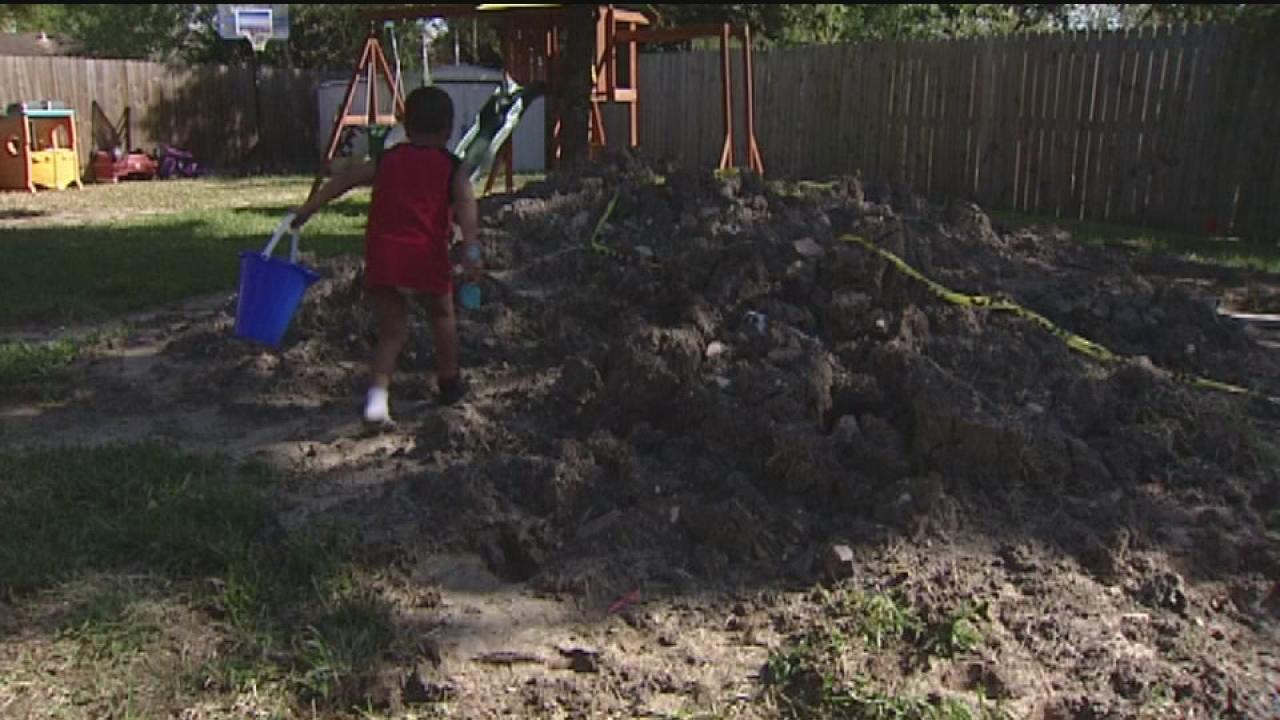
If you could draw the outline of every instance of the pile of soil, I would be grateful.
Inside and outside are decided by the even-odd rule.
[[[394,479],[394,487],[362,478],[319,510],[424,553],[473,553],[502,581],[602,610],[620,596],[683,609],[684,630],[724,622],[723,596],[735,597],[732,636],[785,638],[822,614],[821,606],[784,593],[834,581],[895,593],[927,617],[974,598],[993,607],[982,651],[930,682],[1002,699],[1017,717],[1078,718],[1132,717],[1165,688],[1180,712],[1271,718],[1278,674],[1280,479],[1275,430],[1280,424],[1280,358],[1187,286],[1136,269],[1122,252],[1079,244],[1061,232],[1004,229],[970,203],[936,205],[897,190],[844,179],[819,186],[668,172],[622,158],[581,177],[555,177],[481,204],[488,271],[482,308],[462,315],[463,361],[472,377],[473,397],[455,408],[436,408],[429,391],[432,345],[422,317],[392,393],[400,440],[356,457],[354,440],[303,426],[289,430],[304,456]],[[326,278],[309,293],[281,352],[266,352],[229,337],[230,305],[212,325],[184,330],[167,343],[162,357],[203,371],[175,373],[176,403],[199,407],[215,386],[220,412],[261,427],[311,407],[355,418],[374,328],[361,300],[360,264],[345,260],[321,264]],[[681,631],[634,607],[623,611],[637,643],[603,652],[598,674],[571,683],[535,678],[516,696],[476,684],[451,694],[473,712],[636,713],[656,694],[678,692],[679,662],[656,674],[619,658]],[[846,235],[870,239],[938,283],[961,293],[1007,297],[1124,358],[1108,364],[1079,353],[1026,317],[946,301]],[[1249,390],[1238,395],[1194,386],[1184,376],[1203,376]],[[883,682],[909,670],[880,666]]]
[[[550,576],[563,558],[599,553],[641,580],[651,569],[626,555],[634,547],[661,566],[738,579],[777,575],[782,554],[799,555],[850,527],[943,531],[945,515],[969,525],[987,518],[1009,531],[1009,520],[1046,517],[1050,507],[1104,535],[1140,516],[1135,538],[1202,555],[1204,571],[1223,572],[1222,555],[1235,556],[1262,573],[1277,569],[1275,553],[1236,553],[1231,548],[1259,543],[1276,484],[1265,431],[1280,415],[1266,397],[1280,391],[1280,363],[1200,297],[1135,275],[1120,254],[1051,236],[998,233],[979,208],[960,204],[947,208],[866,192],[856,180],[809,192],[742,179],[672,174],[660,183],[643,168],[610,166],[602,176],[548,182],[486,208],[483,238],[492,272],[483,309],[464,320],[464,359],[473,368],[520,367],[525,372],[502,416],[479,430],[464,410],[443,412],[418,445],[447,471],[428,482],[430,495],[463,487],[485,509],[472,519],[444,502],[461,538],[491,520],[492,500],[512,519],[539,528],[524,552],[540,562],[514,562],[505,574]],[[358,368],[374,338],[368,315],[359,304],[359,264],[347,262],[308,301],[268,382],[274,388],[319,392],[359,386]],[[1022,317],[947,303],[863,248],[840,239],[845,233],[870,238],[953,290],[1007,296],[1128,359],[1101,365]],[[1158,490],[1163,503],[1213,504],[1226,511],[1215,543],[1164,537],[1167,524],[1133,506]],[[1202,375],[1257,391],[1240,397],[1188,385],[1180,374]],[[408,374],[430,365],[430,334],[418,333],[403,366]],[[616,202],[592,251],[589,235],[616,191]],[[586,525],[595,529],[588,547],[564,548]],[[1060,536],[1072,525],[1057,515],[1047,532]],[[347,377],[330,360],[351,363]]]
[[[1119,251],[1081,245],[1060,234],[1000,231],[979,208],[962,202],[943,207],[850,179],[819,187],[673,173],[660,179],[647,167],[622,162],[587,177],[554,179],[485,206],[483,238],[491,271],[484,308],[465,319],[465,362],[474,369],[521,368],[510,386],[486,391],[504,398],[502,415],[443,409],[424,422],[414,451],[432,464],[411,483],[421,520],[440,546],[477,551],[500,577],[552,593],[586,593],[592,585],[680,593],[697,586],[746,587],[821,579],[823,552],[837,541],[863,548],[903,539],[916,543],[978,538],[1010,573],[1016,547],[1047,547],[1081,573],[1149,608],[1184,618],[1199,602],[1247,627],[1276,620],[1273,587],[1280,569],[1275,508],[1280,491],[1272,433],[1280,414],[1268,397],[1280,392],[1278,358],[1186,288],[1137,274]],[[294,382],[333,382],[315,369],[316,360],[361,360],[373,336],[358,302],[359,270],[349,264],[309,300],[276,373]],[[945,302],[866,249],[841,239],[848,233],[872,239],[932,279],[960,292],[1006,296],[1126,358],[1119,363],[1099,364],[1023,317]],[[1222,672],[1185,690],[1217,712],[1260,690],[1242,676]],[[1103,682],[1076,718],[1125,700],[1125,690]],[[1205,376],[1253,391],[1236,396],[1189,385],[1182,374]],[[1189,597],[1182,576],[1220,584],[1222,598]],[[403,369],[421,371],[431,352],[422,332]],[[611,205],[594,245],[591,233]],[[1164,674],[1158,664],[1131,672]]]

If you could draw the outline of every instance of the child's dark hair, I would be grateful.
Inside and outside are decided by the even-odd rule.
[[[451,133],[453,128],[453,104],[449,95],[443,90],[434,86],[424,86],[413,90],[405,100],[405,112],[404,123],[406,131],[411,134]]]

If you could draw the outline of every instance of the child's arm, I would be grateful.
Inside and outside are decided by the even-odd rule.
[[[376,164],[372,162],[353,163],[325,183],[302,207],[296,209],[292,227],[299,228],[308,221],[311,216],[327,204],[357,186],[372,184],[376,173]]]
[[[481,249],[478,243],[478,208],[470,178],[469,168],[463,164],[454,174],[454,186],[453,190],[455,217],[463,235],[463,263],[468,279],[474,281],[478,279],[482,269],[481,258]]]

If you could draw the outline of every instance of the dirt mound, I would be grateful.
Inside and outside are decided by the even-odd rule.
[[[1280,366],[1207,304],[1174,287],[1157,287],[1128,271],[1118,255],[1060,238],[999,235],[976,207],[936,209],[914,200],[912,216],[866,200],[856,181],[808,195],[790,195],[752,181],[673,176],[662,184],[608,175],[573,184],[536,188],[492,211],[486,238],[508,283],[490,287],[494,301],[476,324],[497,323],[546,362],[560,359],[556,380],[540,397],[551,436],[581,440],[598,435],[626,441],[609,464],[632,469],[645,460],[682,479],[666,488],[715,492],[718,476],[742,478],[762,504],[773,507],[781,497],[805,506],[875,518],[878,496],[896,497],[896,484],[938,473],[944,494],[971,499],[990,492],[1007,506],[1159,483],[1220,497],[1255,494],[1272,482],[1267,448],[1259,443],[1248,413],[1271,414],[1265,401],[1230,397],[1184,384],[1173,373],[1203,374],[1270,394],[1280,387]],[[1073,352],[1063,341],[1019,317],[948,304],[862,248],[840,241],[845,232],[872,238],[938,282],[967,291],[1007,295],[1131,359],[1109,366]],[[598,239],[610,252],[591,252],[587,236],[613,194],[617,201]],[[683,446],[716,471],[691,476]],[[538,286],[541,297],[522,296],[517,281]]]
[[[1222,584],[1222,611],[1243,625],[1275,621],[1261,608],[1280,565],[1276,544],[1277,456],[1266,436],[1280,416],[1265,396],[1280,394],[1280,363],[1201,298],[1133,272],[1123,255],[1056,235],[1001,231],[979,208],[959,202],[942,208],[899,193],[868,192],[854,179],[813,187],[678,173],[659,178],[645,167],[613,164],[594,176],[532,184],[517,196],[484,201],[482,237],[493,276],[484,286],[485,305],[463,320],[464,356],[488,409],[418,407],[420,425],[412,453],[432,468],[408,480],[418,519],[441,547],[475,551],[502,577],[555,593],[589,593],[601,587],[680,591],[696,579],[729,588],[818,578],[824,549],[837,540],[869,545],[901,537],[920,543],[982,542],[993,548],[1048,547],[1076,571],[1153,610],[1184,618],[1189,602],[1181,577]],[[306,300],[282,354],[246,353],[225,371],[229,389],[336,395],[357,390],[374,329],[360,302],[358,262],[326,266],[327,277]],[[946,301],[878,256],[843,237],[869,238],[936,282],[961,293],[1007,297],[1125,358],[1099,363],[1022,316]],[[1094,703],[1123,702],[1144,671],[1164,682],[1173,669],[1129,664],[1124,686],[1083,684]],[[1250,691],[1249,681],[1214,676],[1223,687],[1203,695],[1204,708],[1223,709],[1230,694]],[[419,331],[401,369],[418,373],[431,365],[430,337]],[[1255,394],[1238,396],[1191,385],[1188,374],[1242,386]],[[225,345],[188,339],[181,352],[236,354]],[[1054,717],[1099,717],[1095,705],[1076,710],[1065,700]]]

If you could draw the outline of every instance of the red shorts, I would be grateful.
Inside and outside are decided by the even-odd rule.
[[[452,293],[452,277],[446,241],[430,242],[415,241],[409,242],[371,238],[366,242],[365,263],[365,286],[370,288],[389,287],[446,297]]]

